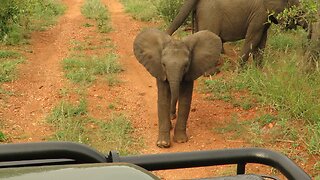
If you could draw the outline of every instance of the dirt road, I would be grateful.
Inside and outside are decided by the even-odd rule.
[[[135,37],[142,28],[156,26],[155,24],[139,22],[131,18],[128,14],[124,13],[124,9],[118,0],[103,0],[110,11],[113,31],[106,35],[115,45],[115,50],[124,69],[120,76],[122,82],[119,87],[114,88],[116,93],[111,95],[107,93],[108,86],[104,84],[96,84],[89,88],[89,108],[93,116],[102,117],[106,114],[103,109],[95,108],[96,104],[103,103],[98,97],[121,96],[120,107],[127,111],[135,127],[145,142],[145,146],[141,153],[156,153],[219,149],[226,148],[251,146],[240,140],[231,141],[226,139],[229,134],[219,134],[213,129],[223,126],[230,121],[235,114],[242,119],[249,119],[257,116],[256,109],[245,111],[240,108],[235,108],[231,104],[221,101],[208,101],[204,100],[207,95],[194,92],[192,104],[192,110],[188,121],[188,130],[189,142],[181,144],[173,143],[171,148],[165,149],[158,148],[155,144],[157,137],[157,97],[155,80],[134,57],[132,50],[132,44]],[[3,84],[7,88],[16,94],[7,100],[8,106],[4,108],[2,113],[7,121],[5,131],[9,132],[14,135],[13,142],[40,141],[52,133],[51,127],[43,123],[45,118],[52,109],[61,99],[60,90],[65,87],[72,86],[64,77],[61,65],[62,59],[69,56],[70,41],[82,39],[86,36],[95,36],[97,32],[84,27],[85,20],[80,11],[83,0],[63,0],[68,9],[64,16],[60,18],[57,25],[44,32],[37,32],[33,34],[30,48],[33,52],[27,54],[27,60],[25,64],[21,65],[19,79],[11,83]],[[225,168],[219,167],[217,168],[198,168],[189,170],[167,171],[156,172],[158,175],[166,179],[177,179],[206,177],[226,172]]]

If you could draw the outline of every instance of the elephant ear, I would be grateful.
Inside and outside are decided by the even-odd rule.
[[[220,38],[215,34],[209,31],[205,30],[206,31],[200,31],[183,39],[183,40],[187,45],[191,53],[191,61],[190,65],[189,70],[185,75],[184,79],[187,81],[191,81],[196,79],[202,75],[207,71],[212,68],[215,67],[220,57],[220,55],[222,48],[222,43]]]
[[[146,68],[151,75],[158,79],[162,80],[166,80],[166,75],[162,67],[161,62],[161,57],[162,51],[167,43],[171,40],[171,37],[167,34],[156,29],[148,29],[144,31],[143,31],[139,34],[137,36],[134,41],[133,48],[134,54],[139,62]]]

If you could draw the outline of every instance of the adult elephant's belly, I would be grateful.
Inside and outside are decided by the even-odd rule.
[[[197,24],[198,30],[208,30],[216,34],[221,38],[223,42],[235,41],[243,39],[247,36],[246,35],[250,20],[250,16],[253,14],[252,11],[249,11],[249,4],[245,2],[247,1],[241,0],[234,1],[230,0],[203,0],[198,3],[196,14],[196,18],[195,20]]]
[[[225,22],[221,22],[220,25],[214,24],[203,24],[199,23],[198,30],[208,30],[216,34],[221,38],[222,42],[230,42],[237,41],[243,39],[245,39],[247,31],[247,26],[243,24],[238,25],[223,23]]]

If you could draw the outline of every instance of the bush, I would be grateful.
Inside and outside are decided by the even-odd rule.
[[[295,27],[297,24],[302,25],[300,24],[304,22],[308,23],[306,25],[311,23],[315,21],[315,16],[316,18],[317,11],[320,7],[320,3],[316,0],[300,0],[301,6],[298,7],[294,6],[288,9],[285,9],[282,13],[278,14],[277,18],[279,21],[281,26],[285,29],[290,28],[290,27],[296,29],[296,27]]]
[[[157,20],[158,18],[158,16],[155,4],[157,3],[156,1],[152,0],[121,0],[125,7],[125,11],[131,14],[133,18],[142,21],[148,21]]]
[[[18,18],[20,13],[20,10],[18,6],[16,1],[8,0],[2,0],[0,8],[0,40],[3,40],[11,30],[13,25],[14,24],[18,22]]]
[[[156,3],[156,7],[159,14],[162,19],[167,23],[168,23],[172,22],[175,17],[178,13],[184,1],[185,0],[160,0]]]
[[[7,44],[17,44],[22,42],[28,37],[28,33],[32,30],[41,30],[46,27],[55,23],[56,17],[64,12],[64,6],[62,6],[60,1],[52,0],[27,0],[23,1],[17,0],[1,0],[0,13],[0,42],[3,42]]]

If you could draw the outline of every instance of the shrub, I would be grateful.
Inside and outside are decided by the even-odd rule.
[[[0,40],[2,40],[6,38],[8,34],[12,29],[13,24],[17,23],[19,18],[20,10],[18,6],[16,1],[8,0],[2,0],[0,8]]]
[[[156,3],[156,7],[159,14],[162,19],[167,23],[168,23],[172,22],[175,17],[178,13],[184,1],[185,0],[160,0]]]
[[[0,13],[0,42],[3,42],[7,44],[17,44],[23,42],[28,37],[28,33],[32,30],[41,30],[48,26],[54,24],[57,16],[61,15],[64,11],[64,7],[60,1],[52,0],[27,0],[23,1],[17,0],[1,0]]]

